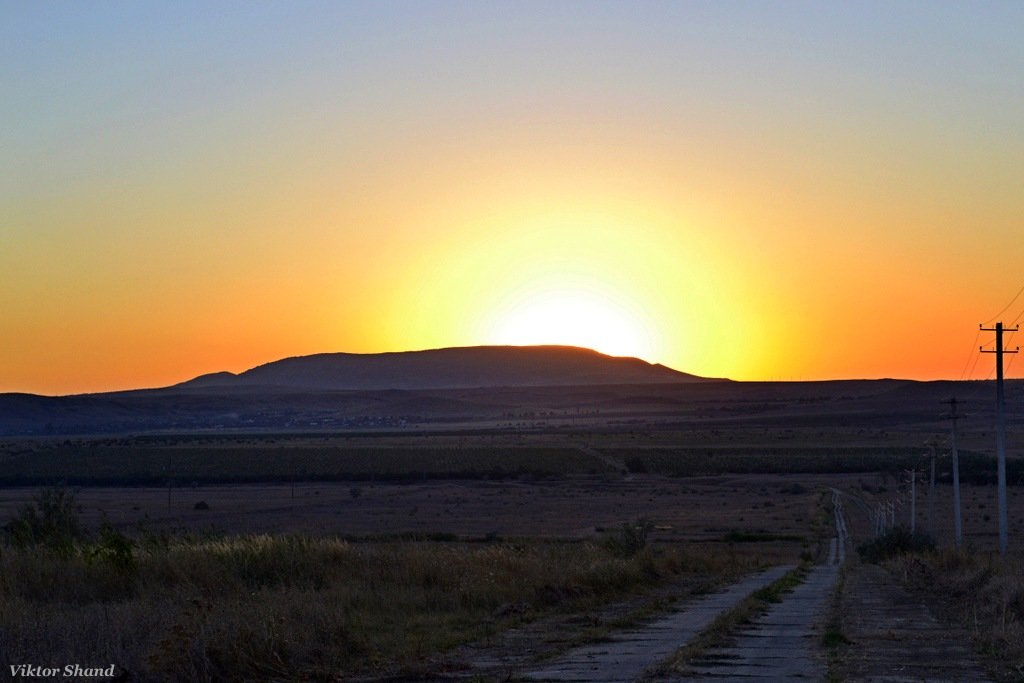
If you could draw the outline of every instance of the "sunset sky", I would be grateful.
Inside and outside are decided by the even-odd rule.
[[[567,343],[663,363],[687,372],[746,380],[900,377],[927,379],[989,376],[991,356],[969,371],[978,326],[1002,309],[1024,283],[1024,3],[1018,2],[292,2],[25,2],[0,4],[0,390],[56,394],[164,385],[216,370],[239,371],[280,357],[330,351],[372,352],[483,344]],[[1024,311],[1023,296],[1002,316],[1008,323]]]

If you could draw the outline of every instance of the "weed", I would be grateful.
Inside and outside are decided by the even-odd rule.
[[[803,536],[792,534],[780,534],[756,532],[730,531],[723,536],[722,541],[729,543],[746,543],[761,542],[790,541],[801,542],[807,540]]]
[[[904,553],[917,553],[935,550],[935,542],[931,537],[922,532],[911,532],[903,527],[896,527],[858,546],[857,550],[862,559],[869,562],[876,563],[890,559]]]
[[[29,503],[20,510],[19,514],[8,522],[6,529],[16,547],[23,548],[43,545],[65,556],[73,553],[75,541],[82,537],[83,532],[78,519],[74,493],[63,487],[54,487],[40,490]]]
[[[643,517],[632,523],[623,523],[619,529],[613,532],[606,532],[602,542],[605,548],[614,556],[624,558],[629,558],[638,554],[646,547],[649,533],[654,529],[654,524],[650,519]]]
[[[846,644],[851,644],[851,642],[840,629],[829,628],[824,633],[821,640],[823,646],[827,648],[834,648]]]
[[[647,473],[647,468],[646,464],[642,458],[634,456],[625,462],[626,467],[629,473]]]
[[[117,531],[108,523],[104,523],[101,528],[99,539],[87,553],[90,560],[106,564],[128,577],[134,576],[137,568],[134,552],[135,542]]]

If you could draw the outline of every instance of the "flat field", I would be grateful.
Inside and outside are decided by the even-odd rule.
[[[554,538],[582,540],[644,517],[655,525],[650,538],[659,541],[726,541],[730,533],[779,535],[797,546],[812,539],[810,528],[824,484],[832,479],[817,475],[741,475],[684,479],[649,474],[610,478],[582,476],[540,480],[467,481],[449,480],[404,483],[321,483],[203,486],[170,489],[139,487],[94,487],[78,489],[76,498],[84,524],[95,527],[105,520],[127,533],[137,530],[236,533],[300,533],[365,538],[407,535],[442,535],[479,541],[489,536]],[[34,488],[0,489],[0,519],[12,516],[34,495]]]
[[[456,654],[470,643],[485,649],[513,630],[531,635],[529,652],[492,652],[490,656],[541,657],[666,606],[659,595],[682,599],[762,567],[822,558],[830,532],[829,488],[840,488],[856,501],[845,510],[856,542],[873,534],[870,513],[893,500],[897,524],[909,524],[908,469],[924,472],[927,439],[940,438],[933,523],[940,546],[953,543],[949,456],[941,442],[948,425],[935,417],[940,387],[893,385],[877,398],[875,385],[842,385],[843,395],[827,397],[828,387],[693,388],[691,403],[668,387],[626,400],[611,390],[587,393],[591,408],[572,408],[579,396],[545,390],[515,393],[516,407],[499,406],[490,414],[411,425],[408,429],[262,433],[222,431],[7,438],[0,443],[0,523],[22,516],[42,487],[59,486],[75,495],[73,514],[83,530],[69,544],[20,546],[6,533],[0,558],[0,665],[28,661],[116,662],[141,680],[343,679],[355,676],[429,677],[460,663]],[[961,424],[965,545],[983,554],[996,549],[993,437],[987,415],[978,413]],[[1022,424],[1010,420],[1010,547],[1024,537],[1024,461],[1020,460]],[[928,487],[919,473],[916,524],[928,527]],[[930,403],[901,408],[922,391]],[[482,400],[482,394],[463,391],[460,400]]]

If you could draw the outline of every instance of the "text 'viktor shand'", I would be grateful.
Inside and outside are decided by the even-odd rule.
[[[84,667],[78,664],[67,664],[61,667],[55,667],[27,664],[10,665],[11,677],[16,678],[51,678],[60,676],[64,678],[93,677],[115,677],[116,665],[112,664],[105,667]]]

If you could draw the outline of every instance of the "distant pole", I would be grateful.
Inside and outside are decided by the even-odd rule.
[[[930,473],[928,495],[928,521],[927,526],[929,535],[934,539],[936,535],[934,523],[935,499],[935,476],[936,454],[936,446],[935,442],[929,442],[930,452]]]
[[[1015,326],[1012,330],[1004,329],[1002,322],[997,322],[995,328],[978,328],[983,331],[992,331],[996,333],[996,342],[994,351],[987,351],[982,348],[981,352],[992,353],[996,354],[997,424],[997,483],[999,530],[999,543],[1001,556],[1006,557],[1008,549],[1008,533],[1006,477],[1005,434],[1005,404],[1004,387],[1003,358],[1004,353],[1017,353],[1020,347],[1011,351],[1003,348],[1003,331],[1017,332],[1020,328]]]
[[[951,412],[947,418],[951,423],[951,450],[954,504],[954,515],[955,545],[958,550],[962,547],[962,527],[959,462],[957,440],[957,400],[954,396],[948,401]]]
[[[911,532],[912,534],[916,532],[916,468],[911,471]]]
[[[166,468],[168,476],[167,505],[169,513],[170,512],[172,503],[171,498],[172,487],[171,468],[171,458],[170,451],[168,451],[167,466]]]

